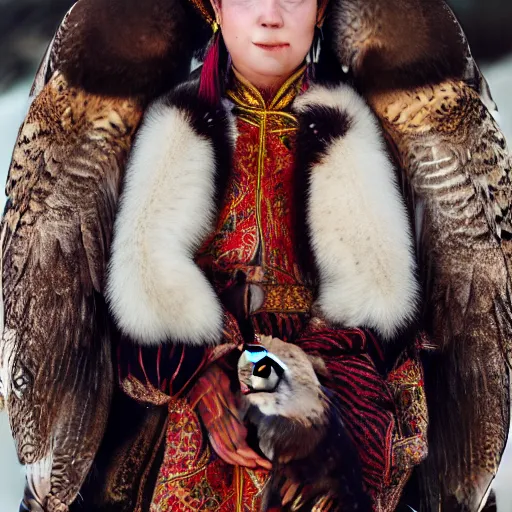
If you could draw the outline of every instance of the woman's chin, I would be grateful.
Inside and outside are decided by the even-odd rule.
[[[297,66],[293,67],[287,63],[285,64],[275,59],[266,58],[264,59],[260,59],[251,66],[250,63],[245,63],[244,67],[248,72],[245,73],[236,66],[254,85],[258,85],[261,83],[267,83],[271,85],[277,82],[284,82],[297,69],[300,63]]]

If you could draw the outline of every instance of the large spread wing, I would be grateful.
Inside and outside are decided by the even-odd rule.
[[[112,383],[108,316],[102,292],[107,257],[124,162],[143,109],[136,102],[124,99],[107,99],[89,94],[70,86],[60,73],[56,72],[33,102],[16,144],[7,185],[8,200],[1,228],[4,325],[2,345],[2,387],[20,460],[27,468],[28,485],[32,494],[50,510],[61,502],[68,504],[74,499],[89,469],[102,436],[108,414]]]
[[[421,266],[426,288],[425,323],[441,351],[432,356],[429,366],[429,408],[431,416],[430,444],[434,451],[442,447],[437,463],[437,471],[445,475],[444,484],[448,493],[476,511],[496,471],[507,439],[509,416],[509,373],[507,364],[510,360],[512,333],[511,284],[511,229],[510,206],[512,198],[509,175],[512,163],[502,134],[476,92],[463,82],[446,82],[402,92],[396,96],[376,98],[374,105],[397,149],[415,200]]]
[[[104,433],[112,395],[111,326],[103,294],[105,274],[117,202],[125,163],[136,131],[147,103],[182,77],[188,70],[192,52],[187,31],[185,10],[178,1],[166,0],[131,1],[79,0],[65,18],[46,54],[31,92],[32,102],[15,147],[7,184],[8,199],[1,226],[3,310],[4,316],[3,335],[0,344],[0,389],[5,401],[20,461],[27,468],[27,499],[36,510],[66,511],[77,495],[90,467]]]
[[[420,2],[405,0],[340,0],[334,12],[334,46],[340,62],[348,67],[378,117],[404,171],[405,182],[414,210],[419,255],[425,291],[424,325],[439,348],[437,353],[428,358],[426,370],[427,397],[430,411],[429,454],[426,465],[426,510],[455,506],[477,511],[497,470],[507,437],[509,420],[509,368],[512,336],[511,265],[511,161],[504,138],[490,112],[494,106],[486,84],[472,58],[461,28],[443,0]]]

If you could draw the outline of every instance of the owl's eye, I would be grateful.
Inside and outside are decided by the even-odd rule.
[[[26,368],[21,364],[17,363],[15,367],[12,377],[12,387],[15,394],[20,398],[23,394],[27,392],[31,383],[30,375]]]
[[[17,390],[21,392],[25,391],[28,385],[28,379],[24,376],[20,376],[22,377],[19,377],[13,381],[13,384],[16,389]]]
[[[252,375],[250,380],[252,392],[274,392],[282,379],[284,372],[284,368],[279,363],[277,359],[270,356],[266,356],[258,362],[254,364]]]
[[[253,375],[265,379],[270,377],[272,369],[271,365],[267,363],[261,362],[255,366],[253,373]]]

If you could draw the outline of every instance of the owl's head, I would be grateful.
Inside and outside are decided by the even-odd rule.
[[[266,416],[280,416],[298,420],[304,423],[317,422],[325,413],[325,396],[315,371],[318,366],[318,361],[308,356],[300,347],[269,336],[261,336],[261,345],[246,345],[238,363],[238,375],[242,397],[242,401],[246,407],[255,407]]]
[[[275,392],[284,376],[287,367],[276,355],[271,353],[262,345],[247,344],[238,362],[238,367],[241,391],[244,396],[253,393],[271,393]]]

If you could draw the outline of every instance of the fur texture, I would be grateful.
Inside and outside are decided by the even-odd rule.
[[[222,309],[213,289],[193,260],[194,253],[214,226],[216,188],[222,190],[226,176],[220,171],[230,169],[228,152],[220,146],[233,143],[232,125],[225,112],[209,113],[206,107],[188,104],[185,96],[175,93],[172,98],[155,104],[148,110],[128,167],[126,184],[117,218],[108,292],[112,310],[122,330],[140,343],[157,344],[169,339],[196,344],[219,341],[221,332]],[[365,102],[348,86],[335,89],[314,87],[296,101],[301,128],[298,142],[299,160],[307,167],[308,183],[306,222],[319,274],[319,306],[326,319],[336,324],[374,328],[384,337],[391,337],[414,316],[418,291],[409,223],[379,129]]]
[[[170,339],[192,344],[211,343],[220,341],[222,328],[222,310],[213,288],[193,260],[194,254],[214,226],[217,169],[219,162],[225,169],[229,151],[229,125],[224,111],[212,112],[206,108],[186,106],[186,95],[179,91],[171,97],[157,102],[148,109],[127,168],[126,181],[116,222],[108,285],[108,297],[111,308],[121,330],[136,341],[145,344],[158,344]],[[214,140],[219,134],[223,134],[224,140]],[[223,147],[224,157],[218,152]]]
[[[308,187],[306,217],[311,245],[317,265],[320,279],[318,306],[328,320],[349,327],[363,326],[376,329],[383,338],[391,338],[413,318],[416,311],[419,289],[417,281],[411,230],[405,207],[398,188],[393,167],[386,153],[382,136],[375,119],[366,103],[348,86],[342,85],[333,89],[315,86],[297,100],[295,105],[300,117],[300,131],[297,145],[308,176]]]

